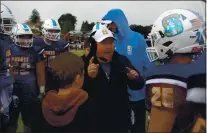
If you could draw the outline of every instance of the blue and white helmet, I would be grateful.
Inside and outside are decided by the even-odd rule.
[[[4,34],[11,35],[12,27],[13,27],[15,22],[14,23],[14,18],[13,14],[9,8],[5,5],[1,3],[1,8],[0,23],[0,32]]]
[[[29,48],[33,46],[33,34],[30,27],[26,24],[21,24],[19,23],[15,25],[12,29],[12,38],[15,44],[15,45],[25,48]]]
[[[41,28],[42,28],[42,33],[44,37],[45,38],[51,41],[58,41],[60,39],[61,29],[59,23],[54,19],[48,19],[44,21]]]
[[[149,38],[151,41],[151,47],[148,47],[146,50],[148,57],[151,62],[158,60],[162,60],[170,57],[174,54],[179,53],[198,53],[202,50],[205,45],[205,40],[203,34],[203,23],[199,16],[193,12],[185,9],[173,9],[167,11],[160,15],[154,23],[150,34],[149,33]]]

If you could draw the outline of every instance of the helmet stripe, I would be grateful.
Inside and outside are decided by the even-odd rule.
[[[57,24],[55,20],[53,19],[51,19],[52,21],[53,26],[57,26]]]
[[[7,5],[1,4],[5,6],[10,14],[12,14],[12,11],[6,6]]]
[[[29,27],[25,24],[22,24],[25,31],[29,31]]]
[[[99,30],[100,28],[100,24],[98,22],[96,25],[96,30]]]

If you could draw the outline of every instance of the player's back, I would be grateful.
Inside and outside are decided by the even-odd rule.
[[[171,63],[157,66],[156,67],[153,63],[149,68],[147,73],[146,88],[146,95],[147,107],[148,111],[151,111],[150,119],[149,132],[156,132],[161,130],[159,129],[163,129],[164,132],[167,129],[172,129],[173,126],[174,128],[174,122],[179,112],[180,106],[184,104],[185,102],[187,90],[187,79],[189,75],[189,73],[193,70],[191,66],[192,65],[182,64],[169,64]],[[163,123],[163,124],[157,124],[158,120]],[[172,119],[166,123],[165,122],[168,119]],[[164,122],[166,124],[163,126]]]
[[[33,43],[34,45],[42,47],[42,48],[46,46],[46,44],[43,39],[44,38],[38,37],[34,37],[33,39]]]
[[[179,88],[185,92],[187,87],[187,85],[186,80],[188,76],[188,71],[189,73],[190,69],[183,70],[184,66],[186,66],[186,64],[167,64],[156,66],[153,64],[151,64],[147,73],[146,87],[147,87],[146,91],[147,99],[148,110],[150,110],[150,109],[153,104],[151,101],[156,100],[161,97],[157,97],[157,99],[152,98],[151,94],[153,89],[152,88],[157,86],[159,89],[157,89],[161,91],[165,92],[164,91],[162,88],[166,88],[165,85],[167,86],[171,85],[172,87]],[[161,107],[163,103],[159,102],[160,107]],[[176,90],[172,91],[174,92],[178,91]],[[154,101],[155,103],[157,102],[155,101]],[[173,102],[175,101],[170,101]],[[161,87],[162,85],[163,87]]]

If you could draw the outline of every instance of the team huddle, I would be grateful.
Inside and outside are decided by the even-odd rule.
[[[105,18],[102,22],[96,23],[89,38],[90,46],[90,52],[82,60],[69,52],[69,43],[60,38],[61,29],[58,23],[55,19],[50,19],[44,20],[41,27],[42,37],[34,37],[31,28],[26,24],[18,23],[14,25],[14,17],[10,9],[5,5],[1,3],[0,56],[0,116],[1,114],[0,132],[16,133],[20,112],[24,126],[24,132],[29,132],[46,131],[42,125],[37,123],[43,120],[48,124],[45,128],[50,128],[49,132],[62,131],[84,132],[84,128],[87,132],[130,132],[130,126],[133,122],[129,119],[128,102],[127,86],[134,90],[146,87],[145,97],[146,103],[146,108],[149,113],[147,132],[205,132],[206,128],[206,102],[205,98],[206,88],[206,73],[205,62],[206,58],[205,39],[206,38],[202,17],[197,13],[193,11],[184,9],[175,9],[169,10],[160,15],[153,24],[151,32],[148,37],[151,41],[151,46],[147,47],[145,50],[150,62],[145,78],[130,62],[130,61],[119,53],[115,51],[113,43],[119,37],[114,35],[119,32],[119,27],[115,31],[113,25],[117,23]],[[58,116],[60,116],[68,111],[68,115],[61,119],[56,119],[48,114],[51,110]],[[114,87],[110,94],[104,91],[98,91],[99,86],[103,83],[102,88],[107,88]],[[87,120],[94,120],[91,125],[94,130],[88,128]],[[96,112],[88,111],[89,104],[93,105]],[[62,88],[79,88],[77,89],[69,89],[72,91],[64,92]],[[61,93],[67,94],[68,98],[59,98]],[[57,130],[53,127],[64,127],[64,130]],[[104,111],[107,117],[97,111]],[[119,112],[112,110],[114,105]],[[96,93],[90,88],[97,89]],[[117,78],[113,77],[112,74],[116,74]],[[106,81],[101,76],[106,76]],[[115,92],[119,93],[114,98]],[[68,108],[66,107],[68,103],[71,103]],[[90,113],[95,116],[90,118]],[[64,107],[62,111],[59,106]],[[112,109],[105,109],[110,106]],[[54,104],[54,108],[50,107]],[[69,125],[67,129],[65,125]],[[80,112],[76,113],[78,109]]]

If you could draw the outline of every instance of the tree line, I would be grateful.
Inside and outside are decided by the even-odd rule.
[[[69,32],[75,30],[75,29],[77,22],[77,17],[73,15],[70,13],[66,13],[64,14],[63,14],[59,17],[58,22],[61,28],[62,29],[61,34],[64,35]],[[33,9],[31,14],[29,18],[25,23],[29,25],[32,29],[35,35],[36,34],[38,37],[40,33],[39,31],[41,30],[41,26],[43,22],[41,19],[40,13],[35,9]],[[146,36],[150,33],[152,26],[152,25],[145,26],[134,24],[133,24],[129,26],[133,31],[138,32],[144,36],[146,38],[148,37]],[[90,24],[87,20],[85,21],[83,21],[81,27],[81,31],[84,33],[91,31],[93,27],[95,24],[95,22],[91,22]]]

